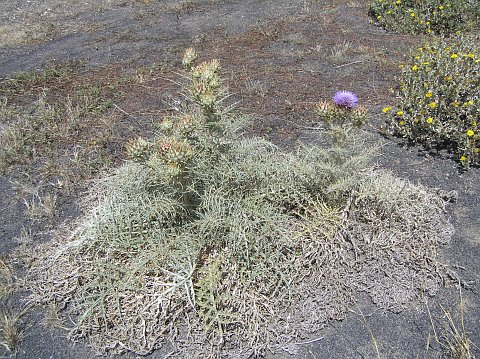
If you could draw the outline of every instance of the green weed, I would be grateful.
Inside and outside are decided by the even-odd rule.
[[[35,88],[50,86],[57,84],[59,84],[68,79],[82,67],[81,63],[75,62],[70,63],[57,63],[47,67],[44,71],[39,71],[21,72],[12,77],[2,79],[0,83],[0,96],[7,99],[9,96],[22,94]]]
[[[416,34],[422,33],[429,34],[452,34],[460,30],[467,30],[479,25],[480,21],[480,4],[475,0],[431,0],[427,1],[411,0],[376,0],[370,3],[370,13],[376,22],[385,29],[403,33]]]
[[[480,68],[480,49],[478,45],[479,37],[475,35],[459,35],[451,39],[443,39],[433,40],[415,51],[410,60],[403,68],[397,93],[398,105],[384,108],[387,117],[389,132],[414,142],[423,144],[429,148],[436,146],[440,148],[448,148],[461,163],[465,167],[479,164],[480,132],[479,122],[480,110],[480,81],[478,75]]]
[[[78,135],[81,131],[87,129],[91,118],[105,113],[110,107],[112,103],[110,99],[105,98],[100,88],[93,86],[80,87],[68,95],[52,98],[52,91],[48,89],[42,90],[38,93],[30,88],[32,85],[39,86],[41,80],[47,79],[48,75],[36,76],[33,78],[19,79],[10,84],[5,92],[7,96],[3,98],[0,110],[0,121],[3,127],[0,136],[0,144],[3,150],[0,154],[0,169],[4,170],[13,165],[27,164],[37,159],[58,159],[69,139],[73,143],[81,141]],[[9,101],[9,97],[14,98],[25,91],[31,91],[28,97],[37,96],[35,100],[28,104],[19,104],[14,101]],[[97,138],[103,133],[99,132]]]

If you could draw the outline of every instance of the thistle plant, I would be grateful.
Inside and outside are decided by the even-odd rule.
[[[197,189],[193,185],[194,180],[191,171],[191,160],[196,156],[213,156],[217,158],[227,145],[228,137],[232,135],[225,124],[221,122],[221,115],[218,109],[218,104],[222,96],[221,80],[219,75],[220,65],[218,61],[214,60],[196,65],[196,61],[198,56],[194,49],[188,48],[184,54],[182,63],[186,71],[189,84],[187,88],[189,97],[195,107],[187,112],[165,117],[160,124],[162,135],[158,137],[152,142],[142,138],[138,138],[127,143],[127,153],[131,159],[154,170],[159,176],[158,182],[167,178],[182,193],[182,199],[196,202],[194,193]]]
[[[337,91],[333,97],[331,102],[327,101],[320,102],[315,109],[320,121],[325,123],[329,132],[332,136],[335,146],[340,147],[344,147],[347,139],[352,130],[356,130],[360,129],[367,119],[367,108],[358,105],[358,97],[353,93],[349,91]]]
[[[387,128],[390,133],[424,145],[428,148],[447,148],[464,167],[479,164],[480,134],[479,120],[480,112],[480,81],[478,75],[480,71],[480,48],[478,35],[458,35],[450,39],[442,39],[434,40],[417,49],[412,55],[410,61],[402,67],[402,74],[399,80],[399,87],[396,93],[398,105],[385,107],[383,111],[387,118]]]
[[[404,33],[415,34],[423,33],[428,34],[440,34],[445,35],[452,34],[458,31],[468,30],[478,26],[480,22],[480,3],[476,0],[431,0],[427,1],[409,0],[375,0],[370,3],[370,14],[379,25],[388,30]]]
[[[403,306],[406,299],[428,290],[433,293],[443,279],[440,265],[434,261],[437,243],[448,239],[449,227],[442,217],[444,201],[434,193],[369,168],[370,151],[355,139],[367,116],[355,95],[347,92],[337,94],[333,103],[319,104],[318,115],[328,126],[326,133],[331,140],[330,146],[300,145],[294,151],[286,152],[261,137],[243,138],[238,132],[245,119],[222,105],[225,93],[222,89],[218,60],[196,64],[196,54],[189,48],[183,61],[189,82],[186,86],[187,101],[178,113],[173,113],[162,120],[158,136],[150,140],[138,138],[127,143],[127,151],[131,159],[109,176],[97,182],[87,199],[86,213],[70,237],[59,234],[56,239],[35,251],[29,281],[32,302],[64,308],[66,318],[76,318],[71,334],[73,338],[87,338],[98,351],[149,353],[167,342],[173,344],[179,357],[197,358],[214,357],[252,357],[283,348],[300,337],[319,330],[330,321],[344,319],[357,291],[365,291],[383,308]]]
[[[215,126],[214,122],[219,121],[215,116],[215,107],[219,100],[221,83],[219,74],[220,66],[218,60],[211,60],[213,61],[205,62],[192,68],[191,73],[191,78],[192,82],[189,91],[191,97],[200,107],[210,130],[214,130]]]

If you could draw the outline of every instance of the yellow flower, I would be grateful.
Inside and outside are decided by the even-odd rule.
[[[385,113],[389,112],[392,108],[390,107],[386,107],[384,108],[383,109],[384,114]]]
[[[399,125],[402,126],[406,123],[402,120],[400,122],[399,120]]]
[[[426,61],[422,63],[425,65],[429,65],[429,61]]]
[[[460,159],[461,163],[462,162],[466,161],[466,157],[465,156],[461,156]]]
[[[475,54],[471,53],[470,53],[466,56],[472,59],[475,58]]]
[[[455,53],[454,53],[450,56],[452,59],[455,59],[459,56]]]
[[[433,118],[431,117],[430,117],[426,119],[426,121],[429,125],[430,124],[433,122]]]
[[[417,65],[413,65],[412,68],[413,71],[417,71],[418,70],[418,66]]]
[[[432,92],[427,92],[425,95],[425,97],[429,98],[432,97],[433,93],[432,95]]]
[[[415,13],[412,12],[410,15],[411,17],[415,17]]]
[[[469,100],[468,103],[468,105],[473,106],[474,104],[473,100]]]
[[[433,109],[437,107],[437,106],[436,102],[430,102],[428,106]]]
[[[443,6],[439,6],[439,10],[443,10],[444,7]]]
[[[449,81],[453,78],[449,75],[447,75],[445,78],[446,81]]]
[[[389,16],[391,14],[391,10],[389,10],[386,12]]]
[[[399,116],[403,115],[405,113],[402,111],[398,111],[396,114]]]
[[[430,25],[430,21],[426,21],[426,25]]]
[[[396,2],[397,5],[401,4],[401,2],[402,1],[398,0]]]
[[[468,130],[467,132],[467,136],[471,137],[475,134],[473,130]]]

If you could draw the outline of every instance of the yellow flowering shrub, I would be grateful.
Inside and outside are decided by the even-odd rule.
[[[399,106],[390,105],[382,110],[387,119],[387,125],[389,133],[403,137],[413,142],[422,144],[430,148],[448,148],[461,163],[465,167],[480,164],[479,152],[480,144],[480,35],[457,35],[448,40],[442,39],[436,39],[419,48],[413,53],[409,64],[402,66],[402,72],[396,94]]]
[[[452,34],[457,31],[475,27],[480,24],[480,2],[477,0],[375,0],[370,3],[370,14],[378,25],[388,30],[402,33],[417,34],[421,33],[430,34]]]

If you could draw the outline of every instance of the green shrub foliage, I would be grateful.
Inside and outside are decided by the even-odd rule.
[[[434,40],[414,52],[409,63],[403,67],[399,88],[397,92],[398,106],[383,108],[388,118],[388,125],[391,132],[412,141],[424,144],[428,147],[437,146],[442,148],[447,147],[464,166],[479,165],[480,133],[479,121],[480,115],[480,51],[478,35],[459,35],[449,39],[442,39]]]
[[[152,140],[138,138],[128,142],[127,151],[131,160],[96,185],[87,201],[91,209],[68,238],[64,237],[38,251],[31,270],[32,301],[64,307],[68,315],[76,319],[72,331],[73,337],[88,337],[98,350],[130,351],[145,355],[165,343],[172,343],[179,357],[207,357],[222,351],[224,356],[244,357],[287,346],[294,339],[322,328],[328,321],[343,318],[357,291],[366,291],[381,308],[398,308],[423,291],[433,293],[442,281],[440,265],[434,261],[436,244],[448,238],[448,226],[441,215],[444,201],[435,193],[368,168],[371,151],[362,146],[356,134],[367,115],[362,108],[349,109],[327,104],[319,104],[318,113],[326,128],[322,131],[330,146],[302,145],[287,153],[266,140],[239,136],[245,119],[222,106],[226,94],[219,75],[220,65],[217,60],[196,65],[196,53],[189,48],[183,61],[188,77],[187,93],[189,99],[181,111],[161,121],[162,133]]]
[[[470,29],[478,26],[480,19],[480,3],[476,0],[375,0],[370,5],[370,14],[379,25],[388,30],[402,33],[415,34],[423,33],[428,34],[452,34],[460,30]]]

